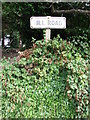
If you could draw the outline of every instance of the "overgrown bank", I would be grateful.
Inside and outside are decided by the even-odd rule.
[[[86,51],[84,53],[80,47],[78,48],[76,43],[67,41],[65,39],[64,41],[58,36],[59,37],[55,38],[47,43],[46,42],[45,40],[40,40],[33,43],[33,47],[20,56],[20,60],[18,62],[14,62],[12,65],[6,60],[2,60],[1,62],[3,66],[3,70],[0,74],[2,85],[2,116],[5,118],[11,118],[15,117],[20,118],[18,117],[33,118],[48,118],[46,117],[55,118],[60,118],[62,117],[67,118],[71,118],[80,117],[87,118],[88,116],[89,109],[88,108],[89,101],[88,88],[88,79],[87,75],[88,67],[87,69],[88,55],[88,44],[84,46]]]

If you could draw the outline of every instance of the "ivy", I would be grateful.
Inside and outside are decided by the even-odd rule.
[[[58,35],[58,37],[51,40],[47,43],[46,43],[45,39],[43,40],[39,40],[33,43],[33,47],[30,49],[24,51],[22,56],[20,56],[20,60],[11,64],[10,61],[5,59],[5,58],[1,60],[0,64],[1,64],[3,68],[1,72],[0,73],[0,77],[2,85],[2,117],[5,118],[16,118],[20,117],[31,118],[63,118],[61,117],[68,118],[88,118],[89,109],[88,108],[89,101],[88,86],[88,80],[87,73],[88,69],[87,66],[87,61],[84,57],[76,47],[75,44],[65,40],[63,41]]]

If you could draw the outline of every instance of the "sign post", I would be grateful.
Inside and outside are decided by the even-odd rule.
[[[46,29],[46,41],[50,40],[51,30],[52,29],[65,29],[66,27],[66,18],[64,17],[55,17],[47,16],[45,17],[31,17],[30,20],[30,27],[33,29]]]
[[[50,29],[46,29],[46,41],[50,40],[51,32],[51,30]]]
[[[50,28],[46,28],[46,41],[47,43],[49,39],[50,41],[51,33],[51,29]],[[47,16],[48,21],[50,17],[51,16]]]

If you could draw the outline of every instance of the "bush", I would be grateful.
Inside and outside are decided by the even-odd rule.
[[[67,38],[67,40],[71,42],[76,46],[78,51],[82,56],[83,58],[88,60],[90,58],[89,53],[89,46],[90,42],[87,36],[87,34],[85,34],[82,36],[78,35],[80,36],[72,36]]]
[[[1,60],[2,65],[3,69],[0,75],[1,76],[2,88],[2,117],[5,118],[17,118],[21,117],[30,118],[62,118],[60,117],[69,118],[79,118],[83,117],[87,118],[89,110],[88,109],[88,102],[89,104],[88,97],[89,99],[88,92],[88,86],[87,69],[88,71],[87,65],[87,61],[83,58],[82,57],[73,43],[67,42],[65,39],[64,41],[58,36],[59,37],[55,38],[47,43],[46,42],[45,40],[41,40],[37,41],[33,44],[33,47],[25,52],[25,54],[22,54],[21,58],[17,63],[16,61],[12,64],[10,64],[10,62],[6,60]]]
[[[83,36],[87,35],[87,38],[90,39],[90,29],[84,28],[79,28],[81,27],[77,28],[79,27],[75,27],[71,29],[66,29],[64,30],[64,34],[66,38],[70,36]],[[88,43],[90,42],[88,41],[87,41]]]

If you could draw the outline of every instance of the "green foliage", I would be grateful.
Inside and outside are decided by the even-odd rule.
[[[43,3],[37,2],[37,4],[34,2],[26,3],[28,2],[24,3],[26,2],[18,2],[14,3],[16,2],[8,3],[9,2],[5,3],[3,1],[2,6],[2,28],[4,32],[4,34],[8,34],[7,33],[9,34],[14,31],[15,32],[15,31],[19,32],[21,39],[24,45],[25,43],[26,47],[30,47],[31,42],[32,38],[33,37],[35,36],[36,38],[41,39],[43,37],[41,33],[43,32],[40,30],[31,30],[30,27],[30,17],[33,16],[42,16],[49,15],[50,12],[49,11],[46,6],[50,5],[50,3]],[[19,39],[16,39],[16,45],[18,41],[17,40]],[[14,36],[13,34],[15,40],[16,35],[15,37],[15,33]],[[38,35],[39,33],[39,37]]]
[[[89,48],[90,42],[88,38],[87,34],[82,35],[84,36],[78,35],[80,36],[72,36],[67,38],[67,40],[72,42],[77,48],[79,53],[81,54],[83,58],[88,60],[90,58],[89,53]]]
[[[30,17],[32,16],[58,16],[56,15],[52,13],[51,4],[53,3],[47,2],[37,2],[37,4],[34,2],[28,2],[30,3],[24,2],[13,2],[7,3],[9,2],[3,2],[2,5],[2,27],[4,34],[9,34],[14,31],[18,31],[20,34],[21,39],[24,45],[25,43],[26,45],[26,47],[30,47],[30,43],[32,39],[32,37],[34,37],[38,39],[42,39],[43,37],[42,30],[38,30],[30,29]],[[77,35],[82,33],[83,34],[84,29],[89,29],[89,27],[90,16],[87,14],[68,14],[63,13],[63,14],[57,15],[66,17],[67,21],[67,29],[64,31],[68,31],[66,32],[63,31],[65,30],[52,30],[52,35],[51,33],[52,38],[56,36],[54,35],[60,34],[61,36],[62,37],[67,36],[71,36],[72,34]],[[72,3],[65,2],[62,2],[58,3],[54,3],[54,5],[55,9],[62,10],[78,9],[85,10],[89,10],[89,7],[85,5],[87,4],[84,2],[70,2]],[[78,28],[82,30],[80,30],[76,29]],[[90,32],[89,31],[88,35],[90,34]],[[71,35],[68,35],[69,34]]]
[[[2,63],[3,68],[2,72],[0,74],[2,85],[2,114],[3,118],[17,118],[19,117],[24,118],[22,117],[29,118],[63,118],[61,117],[68,118],[88,118],[88,111],[89,113],[88,105],[89,101],[88,90],[87,68],[87,61],[82,57],[73,43],[68,42],[65,40],[63,41],[58,35],[58,37],[51,40],[47,43],[45,39],[43,40],[39,40],[34,43],[33,44],[33,47],[27,52],[30,52],[29,59],[24,58],[26,57],[21,58],[18,62],[14,62],[13,64],[10,64],[10,62],[5,60],[6,59],[1,60],[1,65]],[[33,39],[33,43],[35,40],[36,39]]]
[[[20,40],[19,32],[15,31],[13,31],[11,39],[12,40],[11,47],[16,48],[20,47],[19,46],[19,38]]]
[[[74,28],[70,29],[72,28],[68,29],[69,28],[65,29],[64,33],[65,31],[64,35],[65,33],[66,37],[73,36],[85,36],[89,39],[90,39],[90,35],[88,34],[90,34],[90,30],[89,29],[85,27],[85,28],[76,27]],[[90,42],[88,41],[87,41],[88,43]]]

